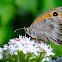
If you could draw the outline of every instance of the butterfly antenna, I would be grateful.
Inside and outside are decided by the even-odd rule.
[[[26,30],[25,26],[24,28],[20,28],[15,30],[14,33],[18,31],[23,29]]]

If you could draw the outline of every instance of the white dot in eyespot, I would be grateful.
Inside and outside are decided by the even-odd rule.
[[[54,15],[56,15],[55,13]]]

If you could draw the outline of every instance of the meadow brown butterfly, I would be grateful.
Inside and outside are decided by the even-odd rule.
[[[42,14],[37,18],[36,18],[32,24],[31,23],[30,27],[26,28],[26,33],[30,36],[34,38],[42,39],[46,41],[50,41],[57,45],[60,45],[62,42],[62,7],[57,7],[59,8],[56,8],[49,10]]]

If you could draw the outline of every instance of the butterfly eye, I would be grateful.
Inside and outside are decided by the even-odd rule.
[[[54,11],[53,16],[58,16],[58,14],[59,13],[55,12]]]

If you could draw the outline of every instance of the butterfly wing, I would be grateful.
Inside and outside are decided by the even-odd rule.
[[[44,19],[38,23],[34,25],[34,26],[31,30],[35,32],[37,37],[38,38],[42,39],[46,41],[50,41],[56,44],[56,45],[60,45],[62,42],[61,43],[62,39],[62,27],[61,29],[62,26],[60,22],[61,22],[62,18],[58,17],[49,17],[51,18]]]
[[[27,30],[31,37],[32,36],[33,37],[42,39],[46,41],[50,41],[56,44],[56,45],[60,45],[62,40],[62,15],[61,11],[62,11],[62,7],[61,7],[57,8],[56,8],[48,11],[39,16],[31,25]],[[58,16],[53,16],[53,13],[56,12],[58,13]],[[59,10],[57,9],[61,9]]]

